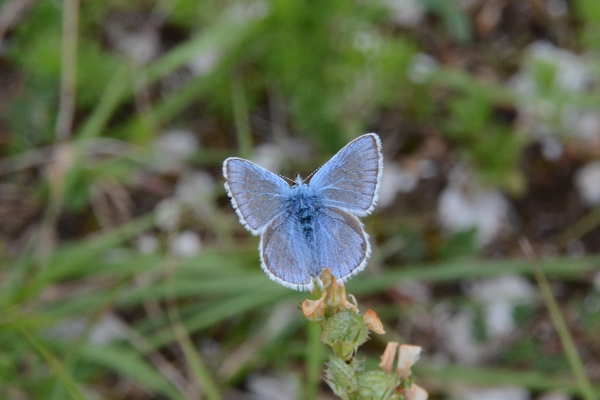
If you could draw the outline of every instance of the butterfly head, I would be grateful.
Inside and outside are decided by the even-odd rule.
[[[299,173],[297,173],[294,182],[293,187],[297,187],[301,186],[306,184],[302,178]]]

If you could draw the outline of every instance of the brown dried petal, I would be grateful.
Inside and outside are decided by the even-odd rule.
[[[421,347],[412,345],[404,345],[404,344],[400,346],[398,354],[397,373],[404,378],[408,377],[412,374],[411,369],[412,365],[418,360],[421,352]]]
[[[332,279],[335,283],[335,277],[333,277],[329,268],[326,268],[322,270],[322,274],[321,281],[322,279],[323,288],[327,288],[328,287],[332,284]]]
[[[381,361],[379,365],[383,371],[388,373],[392,371],[394,359],[396,354],[396,350],[399,344],[398,342],[389,342],[387,345],[385,350],[381,357]]]
[[[384,334],[385,332],[383,328],[383,326],[380,320],[376,314],[372,309],[368,309],[363,316],[363,318],[370,330],[378,334]]]
[[[406,391],[405,395],[405,399],[408,400],[427,400],[428,398],[428,392],[424,389],[416,384],[412,384],[409,390]]]
[[[301,307],[304,315],[308,318],[312,317],[316,318],[320,318],[324,316],[325,312],[325,307],[324,300],[325,302],[326,293],[323,293],[320,299],[314,300],[307,299],[303,301]]]

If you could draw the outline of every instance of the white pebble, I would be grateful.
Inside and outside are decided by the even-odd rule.
[[[528,390],[524,388],[515,386],[503,386],[505,387],[481,388],[462,388],[458,397],[462,400],[530,400],[530,394]]]
[[[391,204],[399,192],[404,193],[408,193],[415,189],[418,183],[418,177],[413,173],[402,168],[396,163],[385,163],[383,170],[382,181],[378,201],[379,206],[385,207]]]
[[[189,173],[182,175],[177,184],[175,190],[175,197],[181,201],[181,202],[193,205],[206,200],[214,195],[215,185],[213,178],[207,173],[203,171],[199,171],[197,172]]]
[[[181,211],[181,206],[178,201],[172,198],[166,198],[161,201],[157,204],[155,208],[156,220],[156,225],[161,229],[165,231],[172,231],[178,228],[180,223]]]
[[[194,133],[188,130],[178,129],[172,129],[164,132],[156,139],[155,146],[158,151],[162,152],[164,156],[180,160],[195,154],[199,148],[198,138],[194,134]]]
[[[184,258],[190,258],[196,256],[200,252],[201,248],[201,242],[199,237],[197,233],[193,231],[183,231],[171,240],[169,247],[172,253],[177,256]]]
[[[593,280],[593,284],[596,289],[596,290],[600,291],[600,272],[596,272],[594,275]]]
[[[152,254],[156,252],[159,244],[156,236],[149,234],[144,234],[137,238],[136,243],[137,250],[141,254]]]
[[[114,18],[107,21],[106,31],[108,40],[117,51],[138,65],[144,65],[155,59],[160,47],[160,38],[158,29],[131,29],[131,25],[135,27],[139,26],[140,24],[131,24],[127,21]]]
[[[89,338],[90,343],[98,345],[105,345],[118,339],[126,337],[127,333],[127,326],[120,318],[113,314],[109,314],[101,318],[91,330]]]
[[[415,0],[388,0],[384,3],[389,8],[391,16],[394,22],[401,26],[414,27],[420,23],[425,15],[425,7],[422,2]]]
[[[220,51],[214,49],[210,49],[199,54],[194,57],[189,61],[188,66],[192,73],[197,76],[201,76],[206,75],[213,71],[213,70],[220,60],[222,55]]]
[[[278,377],[267,375],[252,374],[248,379],[247,383],[249,391],[262,400],[298,400],[299,384],[297,377],[290,374]]]
[[[431,74],[435,71],[439,64],[436,59],[431,56],[427,54],[422,53],[418,53],[412,58],[407,74],[410,80],[416,83],[421,83],[427,80]]]
[[[473,283],[469,291],[471,295],[476,301],[484,304],[485,311],[484,315],[487,333],[491,338],[504,337],[510,334],[516,329],[513,316],[515,306],[526,304],[533,304],[537,294],[535,287],[526,279],[520,276],[514,275],[508,275],[500,277],[481,280]]]
[[[580,195],[584,202],[589,206],[593,206],[600,203],[600,161],[596,161],[588,164],[578,170],[575,177],[575,182]]]
[[[442,226],[446,231],[454,233],[468,230],[476,227],[478,243],[483,246],[491,242],[500,232],[507,222],[509,216],[510,206],[507,200],[498,190],[484,189],[472,182],[467,189],[459,182],[451,182],[443,191],[440,197],[438,207],[438,217]]]
[[[252,159],[252,161],[258,165],[274,173],[279,173],[282,164],[284,160],[284,156],[282,151],[280,147],[273,143],[265,143],[255,147]]]
[[[443,311],[437,315],[437,320],[442,338],[442,342],[447,352],[461,362],[467,364],[474,364],[478,362],[483,355],[481,346],[478,346],[473,335],[474,329],[473,330],[474,314],[469,310],[465,310],[453,313]]]

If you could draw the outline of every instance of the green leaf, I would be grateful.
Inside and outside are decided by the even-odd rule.
[[[355,393],[358,389],[358,384],[355,372],[353,368],[340,358],[335,356],[331,356],[328,363],[326,373],[326,381],[335,394],[343,398],[348,398],[348,394]]]
[[[358,377],[358,384],[359,388],[358,395],[358,399],[380,399],[382,400],[391,399],[399,382],[397,376],[380,371],[368,371]]]
[[[368,328],[361,315],[351,310],[343,310],[327,320],[324,325],[321,339],[324,343],[332,347],[335,353],[344,359],[348,359],[354,351],[354,349],[364,343],[368,338]]]
[[[102,346],[86,345],[82,345],[79,355],[81,359],[87,362],[103,366],[119,374],[132,379],[140,383],[145,387],[156,392],[167,396],[171,399],[179,399],[184,400],[185,398],[165,377],[146,361],[140,353],[132,349],[123,346],[113,345]]]

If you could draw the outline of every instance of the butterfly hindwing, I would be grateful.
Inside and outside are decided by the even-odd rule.
[[[311,186],[322,196],[324,205],[343,209],[355,215],[363,216],[371,212],[376,203],[381,180],[383,165],[383,159],[381,151],[381,143],[379,137],[375,134],[366,134],[349,143],[316,172],[310,182]]]
[[[290,187],[283,179],[269,171],[245,159],[232,157],[225,160],[223,166],[223,173],[226,180],[225,187],[235,209],[243,225],[254,234],[260,234],[272,220],[285,211],[285,203],[289,195]]]
[[[262,268],[269,277],[285,286],[298,290],[312,289],[311,267],[315,256],[314,251],[301,233],[298,220],[291,214],[280,214],[265,230],[261,236],[261,241],[259,247]]]
[[[364,230],[362,224],[357,217],[337,208],[329,207],[323,207],[320,212],[315,233],[316,250],[319,262],[319,272],[325,268],[329,268],[337,279],[342,281],[362,271],[371,252],[368,236]],[[319,273],[315,278],[321,278]]]

